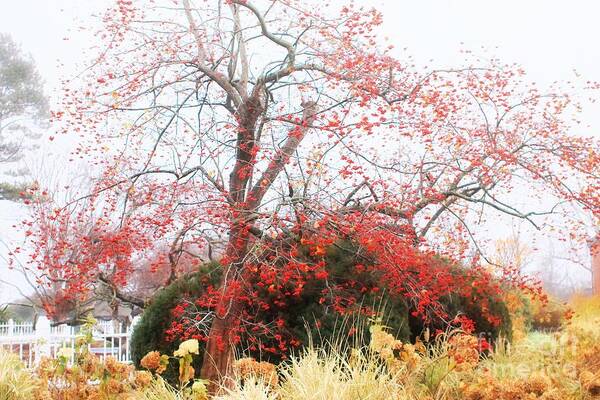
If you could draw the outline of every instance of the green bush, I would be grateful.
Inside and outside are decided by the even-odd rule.
[[[284,329],[287,337],[297,339],[302,347],[311,343],[319,346],[322,342],[337,338],[342,339],[352,335],[353,339],[365,343],[368,339],[368,323],[358,315],[343,316],[336,312],[330,304],[320,304],[319,300],[325,287],[325,282],[321,280],[308,280],[300,296],[287,297],[284,306],[272,307],[267,310],[257,309],[251,311],[255,322],[271,323],[277,320],[284,321]],[[216,285],[222,269],[216,264],[208,264],[201,267],[199,272],[185,276],[159,291],[145,310],[132,335],[131,349],[133,362],[139,368],[141,358],[150,351],[156,350],[171,356],[180,343],[167,341],[165,332],[170,328],[174,318],[171,311],[185,300],[193,302],[205,293],[205,288],[209,285]],[[352,293],[360,300],[358,304],[373,308],[384,315],[384,322],[398,338],[408,340],[410,333],[408,325],[408,308],[403,299],[382,299],[382,295],[377,293],[362,294]],[[330,284],[342,284],[351,280],[358,280],[368,286],[377,286],[376,278],[364,272],[358,273],[353,268],[355,263],[352,249],[333,245],[328,251],[325,262]],[[283,351],[277,348],[279,342],[271,335],[258,331],[241,337],[240,351],[256,358],[277,363],[295,349],[291,347]],[[253,288],[260,299],[268,304],[272,304],[270,297],[275,295],[266,288],[256,285],[257,279]],[[170,382],[175,382],[177,375],[176,367],[171,365],[164,375]],[[201,357],[196,357],[194,368],[199,371]],[[204,343],[200,342],[201,355],[204,348]],[[278,350],[273,352],[266,350],[272,348]],[[262,349],[257,347],[257,342],[261,344]]]
[[[323,280],[308,280],[300,296],[287,298],[285,307],[273,310],[273,313],[262,313],[260,320],[271,321],[277,318],[283,319],[290,336],[298,339],[303,347],[311,342],[318,347],[325,341],[342,340],[349,337],[352,329],[352,339],[358,345],[367,343],[369,325],[364,315],[354,314],[343,316],[334,311],[330,303],[320,304],[319,300],[327,287],[343,286],[343,291],[345,297],[356,299],[355,309],[362,306],[373,309],[383,315],[384,321],[394,335],[401,340],[408,340],[410,336],[408,321],[408,308],[403,298],[386,296],[378,277],[368,271],[356,271],[355,266],[359,257],[356,248],[350,241],[340,241],[328,247],[325,257],[325,269],[328,274],[327,283]],[[281,358],[276,354],[263,354],[261,356],[272,362],[278,362]],[[299,257],[311,258],[307,249],[301,248]],[[270,294],[263,288],[259,292],[262,299],[268,299]],[[270,337],[259,337],[266,346],[272,345]],[[369,291],[361,293],[360,287],[382,289],[375,292]],[[350,282],[361,282],[361,287],[344,286]]]
[[[203,293],[205,288],[208,283],[216,284],[220,275],[220,267],[218,263],[210,263],[201,266],[198,272],[179,279],[168,286],[158,291],[134,328],[130,344],[132,360],[137,368],[141,368],[140,361],[148,352],[156,350],[171,357],[178,346],[178,343],[167,342],[165,333],[171,326],[173,319],[171,311],[176,305],[181,303],[184,299],[195,300]],[[178,366],[172,362],[163,376],[171,382],[177,382],[178,372]],[[194,368],[199,369],[201,360],[196,356]]]
[[[356,299],[355,309],[365,306],[375,310],[383,316],[383,322],[398,339],[406,341],[420,334],[425,327],[422,320],[410,317],[410,310],[403,296],[389,296],[379,276],[371,272],[354,268],[357,263],[368,264],[369,260],[358,254],[350,242],[339,242],[329,247],[325,256],[325,269],[328,274],[327,282],[322,279],[308,279],[299,296],[283,296],[285,305],[274,301],[279,293],[272,293],[261,283],[257,273],[246,278],[252,288],[254,297],[269,305],[268,309],[257,307],[247,310],[255,322],[271,324],[275,321],[283,321],[282,330],[286,338],[295,338],[302,347],[312,343],[318,346],[325,341],[350,339],[356,345],[367,344],[369,323],[364,316],[357,313],[342,315],[334,310],[331,301],[320,302],[324,291],[333,287],[343,291],[345,296]],[[174,319],[171,311],[179,304],[186,300],[192,303],[203,295],[208,285],[216,285],[222,269],[216,264],[208,264],[201,267],[200,271],[180,279],[159,292],[145,311],[135,328],[132,339],[132,357],[137,367],[143,355],[152,350],[171,355],[180,342],[167,342],[165,331],[169,329]],[[453,294],[440,299],[448,315],[453,317],[461,313],[474,321],[478,332],[484,332],[493,340],[502,332],[510,335],[510,319],[506,306],[500,301],[493,299],[486,300],[489,311],[502,317],[503,323],[497,327],[492,325],[482,315],[481,303]],[[262,360],[278,363],[292,351],[294,347],[278,348],[279,340],[258,328],[250,334],[242,334],[239,349],[242,353]],[[438,319],[430,325],[430,329],[446,329],[446,322]],[[178,375],[174,366],[166,372],[166,378],[172,381]],[[311,259],[308,249],[300,248],[298,258]],[[195,368],[199,370],[201,357],[197,357]],[[204,345],[201,341],[200,350],[202,355]],[[351,282],[360,282],[356,286]]]
[[[462,314],[466,316],[474,322],[477,334],[489,340],[494,341],[501,335],[510,340],[512,333],[512,324],[509,312],[507,306],[501,299],[490,297],[483,299],[487,304],[488,311],[484,312],[482,308],[482,303],[480,299],[469,298],[450,294],[441,300],[446,308],[447,313],[451,316]],[[484,316],[488,313],[500,318],[501,322],[498,326],[493,324]]]

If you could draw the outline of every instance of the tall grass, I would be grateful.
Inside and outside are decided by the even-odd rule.
[[[223,394],[215,398],[215,400],[279,400],[280,398],[278,394],[272,391],[272,388],[261,379],[254,378],[250,378],[243,381],[239,380],[236,382],[234,388],[223,388]]]
[[[373,358],[357,352],[350,358],[343,352],[331,347],[329,351],[313,349],[309,349],[299,357],[294,357],[281,368],[282,383],[278,390],[281,399],[290,400],[308,400],[337,399],[342,400],[363,399],[382,400],[407,398],[402,386],[395,377],[384,365]]]
[[[17,356],[0,350],[0,400],[29,400],[33,398],[33,394],[37,387],[36,381],[28,371],[26,371],[23,365]]]

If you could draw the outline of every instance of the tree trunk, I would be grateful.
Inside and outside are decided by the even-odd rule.
[[[243,307],[236,294],[227,294],[227,283],[237,279],[243,268],[244,261],[248,253],[248,230],[243,223],[237,223],[231,229],[228,244],[225,255],[228,265],[224,266],[224,272],[221,279],[220,286],[221,297],[215,309],[215,316],[213,320],[206,345],[200,376],[210,381],[209,392],[214,394],[219,389],[220,385],[229,386],[233,383],[232,376],[232,369],[234,358],[234,334],[241,324],[240,319]]]
[[[207,344],[206,345],[201,372],[201,378],[209,380],[209,391],[212,395],[217,392],[221,385],[228,387],[233,383],[232,377],[233,373],[232,368],[235,354],[232,335],[232,331],[239,327],[241,310],[240,304],[232,304],[230,310],[224,318],[215,318],[212,324]]]

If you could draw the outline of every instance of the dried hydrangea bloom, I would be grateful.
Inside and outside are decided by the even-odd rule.
[[[399,350],[403,348],[403,343],[399,340],[395,339],[395,337],[389,333],[385,331],[385,326],[377,324],[370,327],[371,338],[370,345],[370,349],[376,353],[382,353],[386,349],[395,350]]]
[[[133,380],[134,385],[138,388],[144,388],[151,384],[153,378],[151,373],[147,371],[135,371],[134,375]]]
[[[154,371],[158,374],[163,373],[166,368],[161,361],[161,354],[157,351],[152,351],[148,353],[141,359],[140,364],[142,367],[152,371]]]
[[[69,347],[64,347],[57,351],[56,356],[57,358],[61,358],[70,359],[74,356],[75,353],[73,348]]]
[[[473,336],[464,334],[458,334],[451,337],[448,342],[449,347],[448,350],[448,355],[456,364],[456,368],[459,370],[467,370],[475,368],[479,361],[479,343],[477,338]]]
[[[175,351],[174,354],[175,357],[184,357],[189,354],[199,354],[199,344],[198,340],[194,339],[190,339],[185,341],[180,344],[178,350]]]
[[[267,362],[257,362],[254,358],[249,357],[236,360],[234,365],[234,369],[237,375],[242,379],[246,379],[252,377],[260,379],[264,381],[264,383],[270,386],[275,386],[278,382],[278,377],[275,365]]]

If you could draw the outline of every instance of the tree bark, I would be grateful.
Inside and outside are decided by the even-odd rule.
[[[243,221],[235,223],[231,230],[225,257],[228,263],[224,268],[224,272],[219,285],[221,296],[215,310],[215,316],[213,320],[207,341],[200,375],[204,379],[209,380],[209,391],[212,395],[217,392],[221,385],[229,386],[233,383],[231,379],[234,356],[234,334],[240,326],[240,319],[243,307],[236,294],[227,293],[227,286],[231,281],[239,278],[243,268],[244,261],[248,253],[248,244],[249,236],[248,229]],[[218,314],[221,310],[225,310],[223,315]]]
[[[232,336],[232,332],[239,327],[242,308],[238,301],[233,300],[235,304],[230,304],[231,308],[224,318],[215,318],[212,324],[208,341],[206,345],[201,372],[201,378],[209,380],[209,393],[213,394],[217,392],[221,386],[228,387],[234,382],[230,379],[233,374],[232,370],[234,358],[234,345]]]

